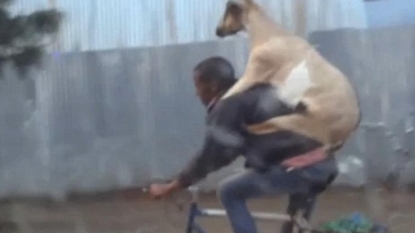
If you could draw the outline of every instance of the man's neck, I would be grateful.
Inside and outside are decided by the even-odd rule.
[[[210,112],[212,110],[215,105],[217,101],[220,97],[214,97],[214,99],[213,97],[207,106],[207,112]]]
[[[220,99],[226,92],[226,91],[220,93],[219,94],[212,98],[207,106],[207,110],[209,113]]]

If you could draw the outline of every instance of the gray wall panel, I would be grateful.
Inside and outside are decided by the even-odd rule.
[[[415,55],[413,51],[415,40],[413,27],[402,26],[393,28],[369,30],[342,30],[327,32],[319,32],[310,36],[310,41],[314,44],[320,44],[319,50],[326,57],[347,74],[357,90],[361,102],[363,117],[360,130],[355,133],[363,140],[365,149],[355,156],[366,162],[365,173],[371,181],[394,177],[398,184],[415,183],[415,176],[410,177],[409,173],[413,174],[414,164],[413,128],[414,124],[414,87],[415,67],[413,66]],[[347,147],[354,147],[355,142],[351,141]],[[345,148],[342,152],[346,152],[349,148]]]

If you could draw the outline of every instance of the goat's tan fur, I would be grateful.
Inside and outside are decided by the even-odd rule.
[[[237,93],[242,92],[257,83],[271,83],[278,87],[283,85],[294,67],[305,60],[312,86],[305,91],[301,100],[307,107],[307,112],[273,118],[260,124],[248,126],[249,131],[255,134],[264,134],[287,130],[313,138],[321,142],[327,150],[334,150],[340,148],[359,124],[360,116],[360,110],[355,92],[344,74],[322,57],[307,41],[284,30],[278,24],[271,20],[253,0],[242,0],[244,5],[244,24],[250,36],[251,49],[245,72],[239,80],[222,98],[227,98]]]

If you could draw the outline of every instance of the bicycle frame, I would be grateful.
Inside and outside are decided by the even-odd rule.
[[[200,208],[198,204],[199,199],[198,192],[199,191],[197,187],[191,187],[187,189],[191,194],[191,202],[189,210],[188,218],[186,226],[186,233],[208,233],[196,222],[196,218],[201,217],[227,217],[226,211],[222,209]],[[255,212],[251,214],[255,219],[260,220],[274,220],[278,221],[287,222],[293,221],[294,224],[305,233],[308,232],[317,232],[310,227],[307,220],[299,216],[294,217],[294,218],[287,214],[272,213],[262,212]]]

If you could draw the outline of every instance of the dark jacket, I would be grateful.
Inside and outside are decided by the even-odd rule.
[[[207,127],[204,143],[201,149],[180,174],[178,179],[184,187],[190,186],[204,178],[210,173],[230,164],[239,156],[245,156],[248,166],[260,172],[264,172],[272,166],[276,166],[286,159],[308,152],[322,146],[320,143],[312,139],[292,132],[286,131],[262,135],[254,135],[246,131],[245,126],[262,122],[273,117],[291,114],[301,114],[282,103],[277,97],[277,89],[269,84],[259,84],[242,93],[237,94],[222,100],[216,103],[208,114],[206,123]]]

